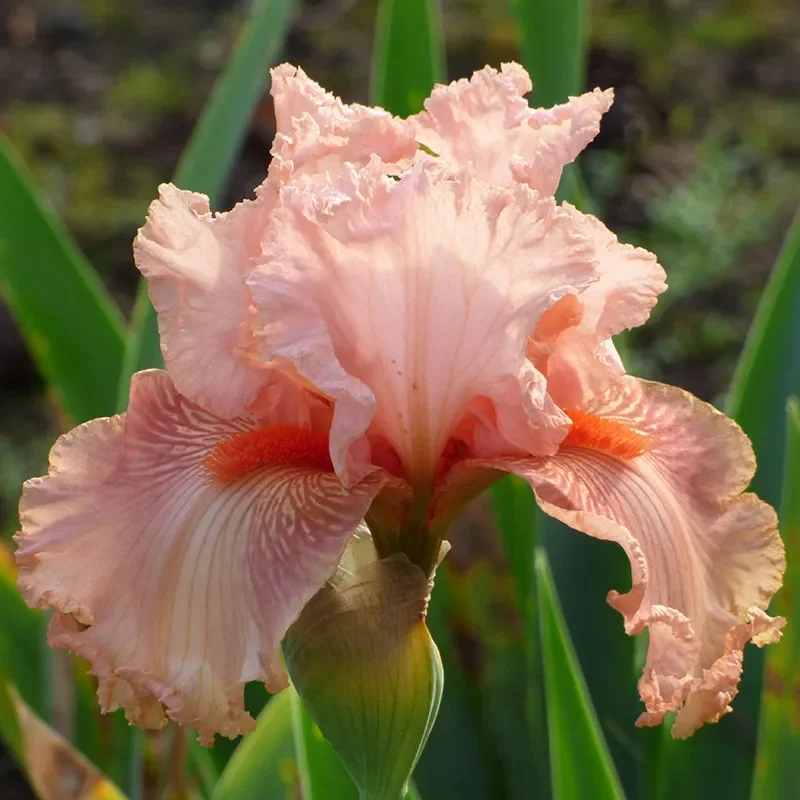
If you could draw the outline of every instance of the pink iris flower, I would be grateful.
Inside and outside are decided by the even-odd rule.
[[[346,105],[288,64],[272,71],[277,130],[268,176],[254,195],[227,213],[211,214],[207,197],[164,185],[135,241],[135,257],[157,312],[166,371],[148,370],[133,376],[127,413],[83,424],[60,438],[51,452],[49,475],[27,482],[21,503],[22,530],[17,536],[20,587],[30,605],[55,608],[48,640],[91,661],[104,710],[124,708],[131,723],[160,728],[168,718],[195,727],[204,742],[253,730],[254,723],[243,707],[243,684],[258,679],[274,690],[286,685],[278,648],[290,624],[330,576],[357,526],[366,519],[381,557],[401,551],[431,575],[450,519],[471,497],[508,472],[528,480],[543,510],[586,534],[619,543],[631,560],[632,589],[607,596],[632,636],[649,627],[649,650],[639,688],[646,709],[638,724],[653,725],[677,711],[673,734],[682,738],[728,711],[740,678],[744,644],[775,642],[783,622],[764,613],[781,580],[785,560],[773,509],[745,490],[756,468],[750,442],[732,420],[680,389],[626,376],[612,336],[644,323],[665,285],[665,274],[651,253],[621,243],[599,220],[553,200],[562,170],[595,136],[613,93],[596,90],[551,109],[531,109],[523,96],[532,88],[525,70],[511,63],[435,89],[420,114],[403,121],[378,108]]]

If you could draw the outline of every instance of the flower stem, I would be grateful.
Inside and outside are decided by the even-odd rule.
[[[429,512],[431,500],[430,490],[422,490],[415,488],[406,521],[400,534],[399,541],[399,550],[405,554],[411,562],[417,565],[425,572],[426,576],[430,576],[435,569],[442,540],[442,532],[432,530],[429,525]]]

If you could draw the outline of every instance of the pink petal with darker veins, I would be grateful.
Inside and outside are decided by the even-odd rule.
[[[210,745],[216,732],[230,737],[252,730],[255,724],[244,708],[243,687],[247,681],[263,680],[274,690],[286,685],[277,651],[284,633],[306,603],[332,573],[347,542],[387,477],[378,471],[347,491],[330,470],[325,432],[305,431],[270,445],[283,461],[257,459],[270,451],[263,427],[292,420],[290,408],[271,419],[219,419],[179,395],[165,372],[149,371],[133,376],[128,414],[89,422],[60,438],[52,450],[49,475],[26,482],[20,509],[22,531],[16,535],[20,587],[28,604],[56,609],[48,635],[52,646],[69,649],[88,659],[100,681],[99,696],[106,712],[123,706],[130,722],[161,728],[168,718],[197,729],[203,742]],[[253,446],[261,450],[237,448],[239,439]]]
[[[610,591],[608,602],[624,615],[626,631],[634,636],[649,627],[648,659],[638,688],[647,710],[640,716],[639,725],[658,725],[668,712],[678,712],[672,735],[683,739],[706,722],[713,722],[728,711],[739,686],[744,645],[749,639],[760,645],[778,640],[784,620],[767,617],[765,610],[781,583],[786,560],[773,509],[752,494],[743,493],[756,466],[749,442],[737,425],[708,405],[675,387],[624,378],[584,408],[582,419],[556,456],[546,459],[484,461],[461,467],[465,473],[489,467],[515,473],[532,483],[541,509],[580,531],[621,544],[632,564],[633,588],[625,595]],[[642,447],[632,447],[637,436]]]

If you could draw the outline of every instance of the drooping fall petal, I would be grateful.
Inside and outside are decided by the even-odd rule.
[[[196,728],[206,743],[216,732],[231,736],[253,729],[253,722],[243,707],[243,683],[261,679],[278,689],[284,681],[276,653],[285,631],[335,567],[347,541],[385,480],[379,472],[347,491],[331,471],[325,435],[285,425],[270,430],[265,420],[215,418],[178,394],[165,372],[149,371],[133,376],[128,414],[86,423],[62,437],[53,448],[49,475],[27,482],[20,507],[22,530],[17,536],[20,587],[29,604],[56,609],[49,635],[52,646],[68,648],[88,659],[100,681],[99,695],[105,711],[124,706],[130,721],[152,728],[164,725],[167,717]]]
[[[264,365],[259,362],[253,351],[253,323],[250,292],[244,282],[252,258],[260,255],[260,238],[274,202],[274,190],[266,183],[259,189],[255,200],[241,202],[229,213],[211,214],[207,196],[163,184],[159,189],[159,198],[151,204],[146,222],[136,237],[134,251],[137,267],[147,279],[150,297],[157,311],[162,350],[166,367],[181,394],[220,416],[231,417],[244,413],[248,405],[254,401],[267,378]]]
[[[774,510],[751,493],[742,494],[754,472],[752,449],[737,425],[706,404],[677,388],[625,378],[580,412],[573,412],[576,422],[559,453],[548,460],[494,461],[495,467],[518,474],[533,484],[541,509],[570,525],[597,538],[618,542],[631,560],[634,587],[624,595],[611,591],[608,602],[624,615],[627,633],[636,634],[649,627],[649,652],[639,690],[647,709],[638,720],[641,725],[657,725],[669,711],[679,712],[672,733],[681,739],[727,712],[739,685],[744,645],[749,639],[760,645],[777,640],[784,620],[768,618],[764,610],[780,585],[785,561]]]
[[[555,194],[564,165],[573,161],[598,132],[601,117],[611,105],[613,92],[596,90],[551,109],[531,109],[524,97],[533,88],[527,72],[516,63],[503,64],[500,72],[488,67],[475,73],[470,80],[462,79],[445,86],[437,86],[425,104],[425,111],[409,119],[416,127],[418,140],[439,156],[457,166],[473,165],[481,178],[491,183],[502,184],[514,178],[547,195]]]
[[[528,342],[528,357],[537,369],[547,377],[548,393],[561,408],[580,407],[607,388],[625,372],[611,340],[612,336],[645,323],[659,295],[666,289],[665,274],[653,254],[643,249],[624,244],[595,217],[582,214],[566,203],[563,210],[572,215],[576,225],[592,241],[598,265],[598,279],[578,295],[565,297],[545,312]]]
[[[572,217],[525,186],[488,187],[468,169],[454,174],[436,160],[425,158],[395,180],[385,176],[377,160],[364,170],[343,171],[334,183],[322,179],[316,189],[284,187],[267,237],[264,261],[248,280],[261,315],[264,359],[278,356],[294,364],[300,374],[337,401],[331,437],[333,463],[340,474],[349,442],[368,428],[388,441],[413,479],[430,480],[452,428],[476,397],[494,401],[500,428],[523,439],[516,443],[527,452],[552,453],[569,423],[537,383],[524,354],[527,338],[543,311],[564,294],[580,290],[593,280],[595,267],[590,243],[578,233]]]
[[[272,94],[274,99],[277,131],[271,154],[279,160],[292,163],[294,173],[314,174],[340,167],[346,162],[364,166],[375,153],[386,166],[397,169],[410,165],[417,150],[414,127],[380,108],[345,103],[310,79],[303,70],[288,64],[284,64],[272,70]]]

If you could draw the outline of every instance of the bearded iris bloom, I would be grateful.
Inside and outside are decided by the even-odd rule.
[[[784,621],[764,613],[781,580],[785,560],[773,510],[745,490],[756,467],[749,442],[733,421],[680,389],[627,377],[611,337],[645,322],[665,284],[665,274],[651,253],[622,244],[601,222],[553,199],[562,171],[595,136],[613,95],[596,90],[552,109],[531,109],[523,97],[532,88],[525,70],[513,63],[434,90],[422,113],[403,121],[379,109],[344,104],[286,64],[272,72],[277,129],[268,176],[254,196],[227,213],[211,214],[207,197],[163,185],[135,242],[135,256],[157,310],[165,368],[133,376],[127,413],[81,425],[55,443],[47,476],[27,482],[21,503],[22,531],[16,536],[21,589],[30,605],[55,609],[48,640],[91,661],[104,710],[123,707],[130,722],[158,728],[169,718],[197,729],[202,741],[248,732],[254,725],[243,705],[243,683],[261,679],[274,691],[286,684],[278,648],[287,631],[335,570],[356,528],[365,519],[380,557],[403,554],[428,577],[433,574],[450,521],[469,499],[509,472],[528,480],[543,511],[592,536],[619,543],[631,560],[632,590],[608,595],[632,635],[649,628],[649,653],[639,687],[645,709],[638,724],[654,725],[678,711],[672,734],[682,737],[729,711],[741,674],[744,644],[774,642]]]

